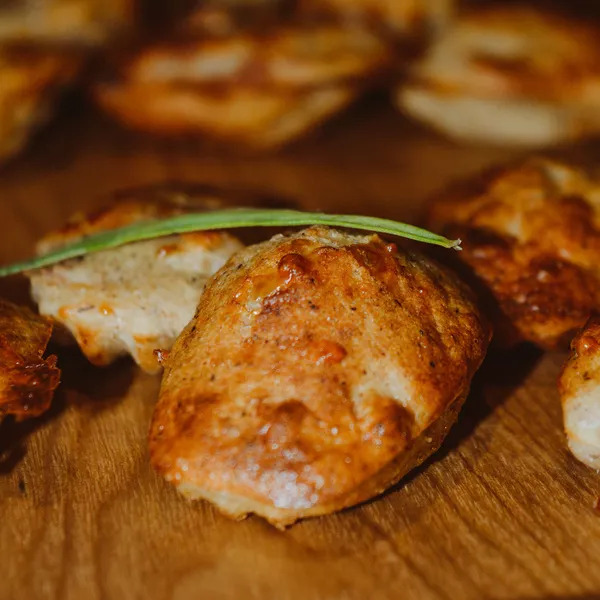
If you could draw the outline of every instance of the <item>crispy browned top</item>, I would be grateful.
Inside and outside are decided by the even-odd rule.
[[[345,496],[393,460],[454,401],[465,394],[472,375],[484,356],[490,334],[466,289],[449,274],[421,256],[404,252],[374,236],[354,236],[316,226],[288,237],[279,236],[238,253],[209,283],[194,318],[176,342],[169,357],[150,436],[151,463],[173,483],[186,483],[209,491],[236,494],[283,508],[304,508]]]
[[[52,321],[35,314],[27,308],[18,306],[4,300],[0,300],[0,415],[13,414],[21,418],[37,416],[49,408],[53,393],[60,380],[60,371],[56,367],[56,356],[42,358],[52,333]]]
[[[503,316],[515,330],[508,332],[505,321],[498,331],[500,336],[510,334],[548,348],[566,345],[573,332],[584,324],[594,309],[600,307],[600,185],[580,170],[545,159],[531,159],[522,163],[488,173],[480,179],[441,194],[433,202],[429,211],[428,223],[433,229],[463,239],[463,251],[459,256],[492,294]]]
[[[497,5],[465,12],[435,42],[413,72],[416,80],[440,93],[473,95],[481,97],[519,97],[565,101],[570,100],[598,102],[598,93],[600,82],[600,29],[596,24],[582,22],[565,16],[524,6]]]

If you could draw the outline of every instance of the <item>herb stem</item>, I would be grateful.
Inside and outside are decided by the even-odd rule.
[[[184,214],[157,220],[142,221],[125,227],[93,234],[62,247],[47,254],[9,265],[0,266],[0,277],[49,266],[69,259],[100,251],[118,247],[130,243],[182,233],[198,231],[248,227],[282,227],[322,225],[364,230],[398,236],[447,248],[460,249],[460,240],[451,240],[418,227],[388,219],[356,215],[345,215],[308,212],[286,209],[239,208]]]

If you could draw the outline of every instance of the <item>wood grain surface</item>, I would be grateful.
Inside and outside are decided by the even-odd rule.
[[[236,524],[222,517],[204,502],[188,503],[151,471],[147,461],[146,434],[159,383],[124,361],[104,370],[89,366],[75,351],[61,354],[64,380],[51,413],[39,420],[17,424],[6,419],[0,426],[0,600],[28,599],[212,599],[481,599],[600,598],[600,512],[593,507],[600,495],[600,476],[577,462],[565,449],[555,382],[565,355],[543,355],[528,347],[510,353],[489,356],[476,381],[464,411],[439,453],[389,493],[361,506],[332,516],[307,520],[282,533],[255,517]],[[406,123],[377,98],[326,127],[324,131],[273,157],[232,156],[197,143],[162,141],[126,133],[80,108],[72,109],[38,137],[30,151],[0,171],[0,262],[28,256],[36,239],[78,209],[98,206],[107,192],[119,187],[172,180],[222,184],[266,191],[298,200],[303,207],[362,212],[415,220],[427,195],[454,179],[513,156],[510,151],[459,147]],[[19,279],[0,282],[0,295],[21,299],[27,290]],[[577,158],[598,156],[596,145],[562,150]]]

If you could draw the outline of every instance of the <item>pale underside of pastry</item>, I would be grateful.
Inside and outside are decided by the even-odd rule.
[[[73,83],[80,69],[81,59],[66,51],[45,48],[0,46],[0,161],[5,160],[21,150],[38,127],[51,117],[62,91]]]
[[[491,172],[438,194],[429,208],[428,225],[434,230],[462,238],[463,251],[456,256],[466,266],[473,281],[481,290],[497,320],[497,340],[507,344],[526,340],[546,349],[565,348],[575,333],[600,306],[600,182],[581,169],[542,158],[526,160]]]
[[[464,141],[514,146],[546,146],[597,134],[600,130],[600,28],[553,14],[522,7],[499,6],[468,12],[442,33],[412,70],[408,81],[399,86],[395,95],[398,106],[408,115],[424,122],[453,138]]]
[[[330,229],[314,227],[288,236],[281,235],[236,254],[211,280],[194,317],[175,344],[169,356],[150,433],[150,454],[153,467],[188,497],[210,500],[225,514],[237,519],[254,512],[280,528],[304,517],[329,513],[374,497],[392,485],[439,447],[462,406],[473,374],[484,357],[490,333],[468,290],[453,276],[424,257],[401,251],[376,236],[351,235]]]
[[[570,451],[582,462],[595,469],[600,470],[600,319],[596,317],[591,319],[582,331],[577,335],[572,344],[570,357],[564,368],[559,381],[559,386],[563,409],[564,425]]]
[[[96,365],[107,365],[119,357],[128,354],[147,372],[158,372],[160,366],[154,351],[158,349],[168,350],[193,315],[208,278],[222,266],[231,255],[244,246],[229,233],[208,231],[177,235],[139,242],[73,259],[29,273],[32,294],[42,314],[51,316],[71,334],[89,360]],[[38,251],[43,253],[89,234],[125,226],[136,222],[178,214],[190,210],[205,210],[215,206],[215,196],[198,197],[189,203],[184,195],[153,196],[151,192],[143,191],[139,197],[123,198],[105,210],[80,217],[62,230],[48,235],[38,246]]]
[[[101,107],[127,125],[134,128],[167,135],[192,136],[204,135],[255,148],[272,148],[296,139],[348,105],[381,73],[389,57],[389,49],[377,36],[363,28],[328,25],[303,26],[283,25],[277,28],[216,38],[191,40],[145,48],[121,66],[119,78],[115,81],[97,84],[94,91],[95,97]]]

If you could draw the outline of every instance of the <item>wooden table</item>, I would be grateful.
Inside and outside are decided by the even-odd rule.
[[[38,421],[0,424],[0,599],[258,599],[262,600],[365,599],[600,598],[600,512],[593,507],[600,493],[600,477],[574,460],[565,449],[555,382],[564,357],[522,348],[507,355],[490,357],[478,376],[466,408],[439,453],[397,487],[376,500],[340,514],[309,520],[282,533],[256,517],[237,524],[225,519],[204,502],[188,503],[153,473],[147,461],[146,434],[159,382],[124,361],[108,369],[91,368],[76,352],[62,357],[63,383],[51,413]],[[298,199],[304,207],[362,212],[414,221],[427,194],[458,177],[514,155],[508,151],[458,147],[403,121],[381,100],[374,100],[326,127],[324,131],[276,156],[232,157],[196,143],[164,142],[126,133],[81,109],[64,116],[41,135],[29,152],[0,171],[0,262],[10,261],[30,254],[34,240],[78,209],[98,206],[106,192],[123,186],[177,180],[244,186]],[[17,281],[4,281],[0,293],[8,297],[22,297],[25,287]],[[582,157],[595,148],[583,146],[567,151]]]

